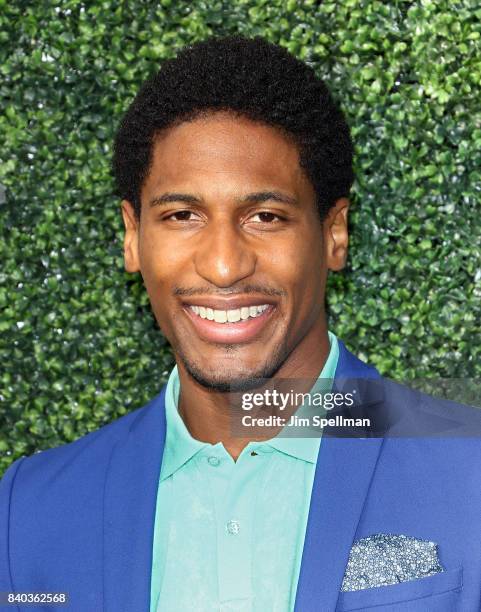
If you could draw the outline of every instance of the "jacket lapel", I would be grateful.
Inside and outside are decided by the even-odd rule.
[[[150,592],[153,534],[158,481],[165,438],[165,409],[164,404],[165,388],[142,410],[125,435],[118,441],[113,450],[106,480],[104,499],[104,611],[109,612],[137,612],[150,610]]]
[[[382,438],[372,438],[368,439],[324,437],[321,442],[320,449],[313,486],[296,599],[295,611],[320,610],[331,611],[335,610],[349,554],[382,445]],[[339,358],[335,379],[364,378],[380,377],[377,371],[359,360],[347,351],[343,343],[339,341]]]

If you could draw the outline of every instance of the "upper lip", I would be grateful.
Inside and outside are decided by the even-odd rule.
[[[214,310],[230,310],[239,309],[243,307],[265,305],[265,304],[274,305],[275,303],[272,298],[264,297],[257,297],[250,295],[240,296],[236,296],[221,298],[194,296],[190,298],[186,298],[182,300],[183,304],[187,306],[201,306],[207,308],[211,308]]]

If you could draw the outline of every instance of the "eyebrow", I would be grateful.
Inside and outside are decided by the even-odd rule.
[[[295,206],[299,205],[297,199],[282,192],[269,190],[271,191],[264,191],[251,193],[238,199],[239,202],[246,203],[252,203],[256,204],[265,202],[270,200]],[[199,204],[202,200],[192,194],[168,192],[154,198],[149,202],[149,207],[153,207],[176,202],[183,202],[191,204]]]

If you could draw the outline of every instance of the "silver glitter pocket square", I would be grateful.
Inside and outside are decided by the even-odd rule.
[[[438,560],[438,548],[436,543],[404,535],[382,534],[375,534],[355,541],[351,549],[342,585],[341,591],[355,591],[394,584],[423,578],[445,571]]]

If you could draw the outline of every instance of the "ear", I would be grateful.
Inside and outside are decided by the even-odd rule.
[[[138,252],[138,242],[139,224],[136,217],[133,205],[128,200],[123,200],[121,204],[122,214],[125,227],[124,246],[124,262],[126,271],[132,273],[139,272],[140,268]]]
[[[348,212],[350,201],[346,198],[340,198],[329,211],[327,216],[324,221],[323,228],[326,262],[328,270],[338,271],[344,268],[347,259],[348,247]]]

